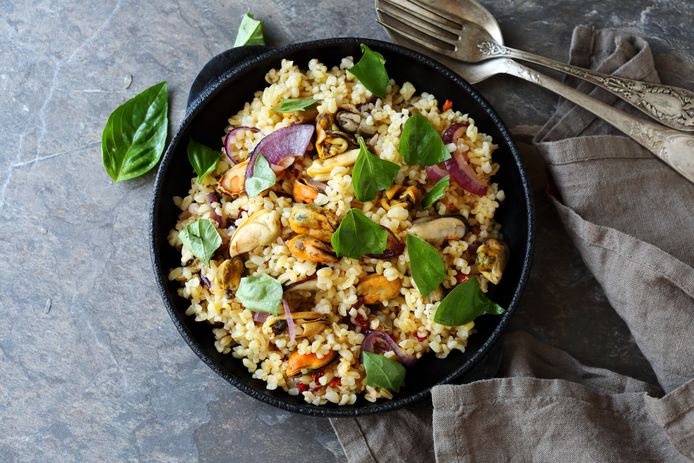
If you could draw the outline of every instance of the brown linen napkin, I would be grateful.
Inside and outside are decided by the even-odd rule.
[[[660,388],[608,370],[584,366],[568,354],[543,344],[521,331],[508,334],[504,341],[504,359],[499,378],[462,385],[444,385],[432,389],[432,409],[402,410],[377,416],[330,420],[350,462],[424,461],[678,461],[694,460],[694,248],[691,241],[694,236],[694,187],[627,137],[611,135],[617,131],[569,102],[560,102],[555,113],[536,136],[535,143],[545,162],[559,193],[553,200],[561,219],[583,259],[601,285],[609,301],[627,325],[658,378]],[[643,39],[621,33],[582,27],[575,28],[571,48],[571,63],[608,73],[647,80],[658,81],[650,48]],[[568,78],[566,82],[622,108],[612,95]],[[661,387],[668,395],[656,398]]]

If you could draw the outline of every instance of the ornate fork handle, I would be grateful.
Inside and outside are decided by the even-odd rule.
[[[591,112],[620,130],[643,146],[694,184],[694,135],[687,134],[674,130],[666,128],[654,123],[634,116],[587,95],[558,81],[509,59],[504,59],[504,72],[539,85],[567,99]]]
[[[502,57],[515,58],[541,65],[559,71],[566,73],[589,82],[606,90],[631,104],[661,123],[674,129],[685,131],[694,131],[694,92],[682,88],[612,76],[559,62],[537,55],[486,41],[482,41],[476,45],[481,54],[490,57]]]

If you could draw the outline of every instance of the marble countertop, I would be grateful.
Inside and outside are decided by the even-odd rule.
[[[374,18],[373,1],[323,2],[280,0],[196,2],[87,0],[67,2],[7,0],[0,2],[0,207],[0,314],[0,461],[269,461],[275,456],[287,461],[342,461],[346,460],[327,420],[290,414],[252,400],[219,378],[194,355],[176,331],[158,296],[151,270],[147,235],[148,210],[154,173],[116,186],[103,170],[100,153],[100,134],[109,113],[128,97],[161,80],[169,81],[172,129],[182,120],[188,88],[200,68],[214,55],[232,46],[240,16],[251,6],[254,14],[266,22],[267,38],[272,45],[336,36],[359,36],[388,39]],[[611,368],[641,379],[653,380],[653,375],[618,316],[609,308],[602,291],[583,264],[542,192],[537,192],[537,247],[534,269],[514,324],[564,349],[589,364]],[[630,0],[567,0],[529,1],[491,0],[483,3],[497,16],[509,45],[565,61],[573,26],[579,24],[626,29],[645,35],[653,47],[662,78],[668,83],[691,86],[694,53],[691,26],[694,8],[689,0]],[[497,77],[478,86],[511,127],[541,125],[548,117],[557,98],[543,90],[509,77]]]

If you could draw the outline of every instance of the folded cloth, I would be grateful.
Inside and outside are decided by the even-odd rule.
[[[614,310],[621,316],[660,382],[654,386],[606,369],[585,366],[564,352],[544,344],[524,332],[511,332],[504,338],[501,378],[460,385],[444,385],[433,388],[431,409],[403,410],[376,416],[331,420],[349,462],[411,461],[668,461],[694,461],[694,252],[691,241],[694,236],[694,186],[636,144],[590,114],[568,102],[560,102],[554,115],[534,138],[536,149],[542,156],[558,193],[551,198],[571,239],[599,283]],[[650,48],[643,39],[618,32],[579,26],[574,31],[569,60],[574,64],[625,77],[658,81]],[[611,94],[567,78],[566,82],[616,106],[623,106]]]

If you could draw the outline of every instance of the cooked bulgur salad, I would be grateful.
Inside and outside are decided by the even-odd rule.
[[[230,119],[221,152],[190,140],[187,153],[195,171],[187,196],[172,198],[182,212],[168,242],[181,251],[181,265],[170,270],[169,278],[180,283],[179,295],[191,301],[186,313],[210,325],[217,350],[241,360],[253,377],[266,382],[268,389],[280,388],[313,404],[353,404],[361,394],[366,400],[389,399],[407,382],[406,369],[429,351],[441,359],[455,349],[464,350],[478,315],[503,313],[503,309],[485,296],[490,284],[499,284],[509,252],[493,216],[505,194],[490,179],[500,167],[491,158],[496,147],[489,136],[479,133],[474,121],[447,99],[441,106],[433,94],[417,92],[412,83],[389,80],[383,57],[362,44],[363,55],[356,65],[350,56],[331,69],[314,58],[305,71],[287,59],[266,75],[267,86]]]

